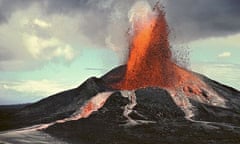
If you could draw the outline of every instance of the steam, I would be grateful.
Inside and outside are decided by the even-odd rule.
[[[134,24],[138,23],[149,23],[150,19],[156,14],[152,11],[152,7],[150,3],[150,1],[143,0],[137,1],[138,0],[134,0],[130,2],[128,2],[127,1],[128,5],[127,7],[126,2],[113,2],[116,4],[112,7],[109,18],[107,26],[107,34],[105,38],[105,43],[106,47],[110,48],[118,54],[120,61],[120,63],[124,63],[125,64],[127,59],[129,47],[129,41],[130,41],[135,29]]]
[[[135,28],[133,26],[135,22],[139,23],[140,22],[146,22],[146,21],[148,22],[152,14],[152,11],[150,6],[148,2],[144,1],[139,1],[135,3],[129,11],[128,14],[129,22],[130,22],[132,26],[131,28]]]
[[[153,12],[151,7],[149,3],[146,1],[138,1],[132,6],[128,13],[128,18],[130,25],[128,33],[129,35],[129,39],[133,38],[136,32],[141,30],[142,29],[143,29],[150,23],[154,16],[154,12]]]

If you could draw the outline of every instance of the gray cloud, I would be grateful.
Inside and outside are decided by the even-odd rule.
[[[128,45],[126,33],[129,27],[128,18],[128,12],[133,4],[139,0],[103,0],[99,1],[93,0],[30,0],[0,0],[0,26],[1,34],[7,34],[7,37],[0,39],[1,46],[0,59],[0,68],[3,60],[6,66],[8,64],[5,60],[9,60],[13,66],[18,65],[22,61],[23,61],[22,65],[31,66],[34,64],[35,68],[39,64],[43,65],[43,60],[48,60],[45,55],[51,53],[53,54],[49,56],[62,57],[71,59],[70,53],[79,53],[80,50],[79,45],[84,45],[86,44],[104,48],[108,47],[113,49],[122,56],[121,59],[124,60],[123,53],[126,53]],[[167,17],[173,34],[179,40],[189,41],[212,36],[223,36],[240,32],[240,8],[239,10],[240,1],[234,0],[176,0],[166,1],[166,5]],[[44,22],[48,22],[53,25],[48,29],[44,29],[39,25],[29,23],[21,27],[19,26],[18,22],[21,18],[11,20],[14,15],[17,18],[16,13],[21,10],[26,10],[25,15],[23,12],[22,15],[31,17],[34,21],[34,14],[37,13],[36,18],[38,18]],[[46,44],[41,47],[47,47],[40,52],[40,54],[35,51],[29,51],[30,47],[26,48],[26,44],[33,42],[25,39],[35,40],[39,41]],[[41,57],[42,59],[37,61],[30,56],[35,53],[35,57]],[[150,4],[153,6],[157,0],[149,0]],[[37,5],[40,10],[34,9],[27,10],[28,9]],[[22,39],[22,33],[24,33],[25,43],[21,41]],[[56,51],[57,47],[62,47],[60,52]],[[8,25],[7,29],[2,28],[4,24]],[[73,52],[67,47],[72,45]],[[65,51],[69,51],[69,55],[64,55]],[[19,63],[14,64],[15,60]],[[26,64],[27,62],[31,64]]]
[[[13,52],[11,52],[7,49],[3,47],[0,46],[1,51],[0,52],[0,61],[4,61],[12,59],[14,56],[12,53]]]
[[[234,0],[172,0],[165,2],[168,4],[166,6],[168,18],[171,27],[179,34],[184,37],[186,41],[204,37],[213,36],[217,36],[226,35],[239,32],[240,30],[240,11],[239,7],[240,5],[240,1]],[[0,0],[0,22],[6,21],[11,15],[11,13],[19,9],[24,9],[33,3],[38,3],[42,6],[43,10],[46,14],[74,14],[79,13],[84,16],[84,21],[82,21],[82,25],[80,28],[87,36],[99,42],[104,42],[104,34],[107,33],[107,27],[109,23],[109,17],[113,11],[117,9],[123,14],[125,14],[125,16],[122,20],[126,20],[126,17],[128,11],[132,5],[136,0],[129,1],[127,0],[120,1],[116,0],[104,0],[100,1],[90,0],[45,0],[41,1],[31,0],[33,1],[25,0]],[[153,5],[157,0],[148,0]]]
[[[11,14],[17,10],[21,9],[25,9],[26,8],[34,2],[38,1],[36,0],[30,0],[32,1],[26,0],[0,0],[0,23],[7,22],[8,18],[12,15]]]
[[[168,19],[171,28],[173,28],[173,33],[176,33],[176,36],[182,38],[186,41],[194,40],[196,39],[214,36],[223,36],[240,32],[240,11],[239,7],[240,5],[240,1],[234,0],[172,0],[166,2],[166,7]],[[67,13],[80,12],[85,14],[84,18],[86,20],[82,27],[86,35],[99,42],[103,42],[104,35],[107,31],[107,27],[109,23],[109,16],[117,7],[120,12],[126,16],[122,20],[126,20],[128,11],[132,5],[136,0],[129,1],[127,0],[120,1],[116,0],[96,1],[94,0],[72,0],[68,1],[60,0],[53,0],[47,2],[46,8],[49,13]],[[152,6],[158,0],[148,0]],[[91,34],[96,33],[93,35]]]
[[[240,5],[240,1],[234,0],[176,0],[172,0],[167,2],[167,13],[169,22],[172,28],[176,31],[177,37],[183,37],[187,41],[202,38],[214,36],[223,36],[240,32],[240,11],[239,7]]]
[[[124,0],[119,1],[117,0],[104,0],[100,1],[92,0],[72,0],[68,1],[62,0],[55,0],[49,1],[46,5],[46,11],[50,14],[57,14],[61,13],[68,14],[81,14],[82,18],[80,21],[79,30],[87,37],[88,37],[91,42],[99,46],[106,47],[106,39],[107,37],[111,39],[111,43],[115,43],[117,46],[115,47],[125,47],[119,43],[124,43],[125,38],[128,27],[129,27],[128,22],[128,12],[131,7],[137,0],[130,0],[132,1]]]

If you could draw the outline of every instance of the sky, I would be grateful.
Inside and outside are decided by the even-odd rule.
[[[128,51],[128,40],[127,31],[130,26],[129,19],[129,11],[136,2],[143,1],[151,6],[155,4],[157,0],[91,0],[0,0],[0,101],[0,105],[22,103],[34,102],[58,92],[77,87],[88,78],[94,76],[99,77],[113,68],[126,62],[126,58]],[[162,0],[165,9],[170,31],[170,41],[174,55],[173,59],[180,64],[220,82],[233,87],[239,90],[240,86],[240,11],[240,1],[234,0]]]

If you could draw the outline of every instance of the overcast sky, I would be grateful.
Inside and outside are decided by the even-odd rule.
[[[75,87],[91,76],[100,76],[114,67],[125,62],[127,54],[128,46],[127,31],[130,26],[128,14],[133,5],[139,0],[65,0],[0,0],[0,104],[18,103],[35,101],[60,91]],[[214,79],[231,86],[240,89],[240,42],[240,1],[235,0],[161,0],[165,7],[167,18],[171,32],[171,43],[174,52],[178,54],[181,62],[181,56],[185,54],[185,49],[189,48],[189,67]],[[155,4],[157,0],[146,0],[151,7]]]

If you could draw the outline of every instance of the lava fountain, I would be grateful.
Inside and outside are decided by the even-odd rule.
[[[175,74],[173,64],[171,61],[171,53],[168,40],[168,30],[164,12],[158,7],[155,7],[154,13],[153,11],[152,15],[148,14],[150,18],[146,19],[134,19],[133,24],[133,35],[128,62],[127,63],[127,68],[126,75],[123,86],[126,89],[133,89],[141,87],[152,86],[156,86],[167,87],[171,85],[175,82],[175,78],[176,72]]]
[[[132,26],[130,33],[131,38],[129,46],[129,55],[124,76],[121,80],[115,83],[110,84],[111,88],[122,90],[133,90],[141,88],[150,87],[159,87],[167,89],[173,96],[179,95],[179,93],[184,93],[184,95],[189,96],[193,98],[201,101],[207,103],[214,97],[218,97],[215,92],[204,83],[198,75],[179,66],[172,61],[172,55],[168,38],[169,34],[168,26],[162,6],[158,2],[152,10],[146,10],[141,7],[137,6],[136,11],[137,14],[130,17],[131,22]],[[221,101],[219,97],[217,101]]]
[[[165,88],[167,88],[175,86],[185,79],[186,74],[183,69],[177,66],[171,59],[172,55],[168,38],[169,32],[167,23],[165,17],[165,13],[162,8],[158,3],[154,8],[154,9],[149,11],[145,10],[145,11],[140,10],[140,15],[133,15],[131,19],[132,25],[130,47],[129,55],[127,63],[127,68],[125,74],[125,76],[121,82],[117,84],[117,87],[121,89],[129,89],[127,90],[135,89],[152,86],[155,87],[155,86]]]

